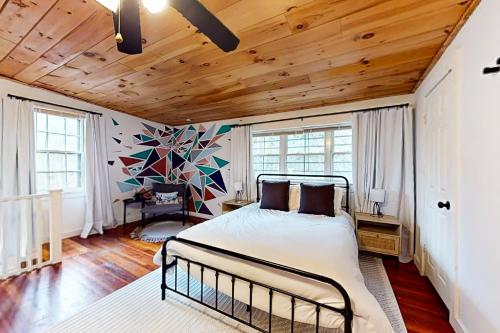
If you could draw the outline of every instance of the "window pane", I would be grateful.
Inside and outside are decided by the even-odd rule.
[[[80,171],[81,169],[81,156],[78,154],[68,154],[66,155],[67,161],[67,170],[70,171]]]
[[[260,141],[258,142],[253,142],[253,146],[251,147],[255,150],[258,149],[262,149],[260,150],[264,149],[264,142]]]
[[[36,156],[36,171],[48,171],[48,157],[46,153],[37,153]]]
[[[325,159],[325,156],[323,155],[309,155],[308,158],[308,162],[310,163],[314,162],[315,163],[324,163]]]
[[[39,150],[45,150],[46,148],[46,142],[47,134],[44,132],[37,132],[36,139],[36,149]]]
[[[303,173],[320,174],[324,172],[325,168],[325,132],[312,132],[310,133],[293,134],[287,135],[287,143],[286,170],[290,173]]]
[[[37,191],[46,191],[49,189],[48,180],[48,174],[46,173],[37,173],[36,176],[36,185]]]
[[[287,163],[304,163],[305,158],[304,155],[288,155],[287,158]]]
[[[334,154],[333,157],[333,162],[352,162],[352,156],[350,153],[346,153],[342,154],[340,153],[338,154]]]
[[[273,163],[279,164],[279,156],[275,155],[266,155],[268,156],[264,156],[264,164]]]
[[[335,137],[342,136],[352,136],[352,129],[345,129],[343,130],[334,130],[334,135]]]
[[[335,137],[335,144],[344,145],[352,145],[352,137],[350,136],[344,136],[342,137]]]
[[[46,130],[47,132],[41,131],[37,131],[36,140],[36,158],[37,182],[36,186],[38,191],[42,191],[50,189],[60,188],[64,190],[69,189],[79,189],[83,187],[82,170],[82,148],[83,133],[82,129],[83,123],[81,119],[69,118],[62,116],[55,116],[41,112],[36,115],[38,129]]]
[[[51,172],[56,171],[66,171],[65,154],[54,153],[50,153],[52,154],[49,154],[49,168]]]
[[[50,115],[51,114],[47,115],[48,119],[48,132],[55,133],[59,133],[64,134],[65,132],[65,118],[60,116]]]
[[[253,171],[256,176],[261,173],[278,173],[280,170],[280,136],[274,135],[270,135],[268,136],[257,136],[253,137],[253,148],[252,146],[253,154]]]
[[[334,144],[334,152],[351,152],[352,148],[352,146],[350,145],[344,145],[338,144],[340,145]]]
[[[57,134],[53,134],[49,133],[48,136],[48,144],[47,149],[50,150],[64,151],[65,149],[65,136],[63,135]]]
[[[305,154],[306,152],[304,147],[291,147],[289,146],[288,150],[288,154]]]
[[[343,163],[337,162],[339,163],[334,163],[333,168],[335,172],[339,171],[344,172],[350,172],[352,169],[352,164],[350,163]]]
[[[80,122],[78,119],[74,118],[66,118],[66,134],[71,135],[78,135],[79,123]]]
[[[64,188],[66,183],[65,178],[66,178],[65,175],[67,175],[63,172],[60,172],[56,173],[49,173],[49,179],[50,189],[60,189]]]
[[[293,173],[300,174],[304,173],[304,163],[287,163],[286,167],[287,169],[287,173]]]
[[[323,173],[324,171],[324,163],[308,163],[307,166],[308,166],[307,171],[311,171]]]
[[[264,160],[264,156],[262,155],[254,155],[253,157],[253,161],[254,165],[262,164]]]
[[[36,127],[38,131],[46,131],[47,129],[47,115],[43,113],[37,112],[36,113]]]
[[[67,175],[67,185],[66,183],[67,188],[71,188],[73,189],[80,188],[81,186],[80,182],[81,176],[80,178],[80,173],[76,172],[68,172]]]
[[[66,136],[66,151],[75,152],[76,152],[80,150],[79,145],[79,138],[75,136]]]
[[[332,167],[332,172],[336,175],[345,176],[352,183],[352,129],[343,129],[341,130],[333,130],[333,144]]]

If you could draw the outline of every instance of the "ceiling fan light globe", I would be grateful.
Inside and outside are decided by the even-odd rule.
[[[150,13],[155,14],[160,12],[166,8],[168,1],[169,0],[142,0],[143,5]]]
[[[99,3],[108,9],[116,13],[118,9],[119,3],[120,0],[97,0],[98,4]]]

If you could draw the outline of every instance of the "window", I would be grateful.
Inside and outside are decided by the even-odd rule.
[[[325,174],[325,132],[312,132],[310,133],[292,134],[286,135],[287,141],[286,166],[286,173],[307,174]]]
[[[271,133],[273,134],[258,133],[253,135],[253,160],[254,174],[266,173],[329,174],[345,176],[352,184],[352,130],[349,125],[323,129],[316,129],[299,133],[295,132]]]
[[[280,169],[280,136],[274,135],[270,135],[266,136],[253,136],[253,165],[254,173],[256,176],[261,173],[279,173]]]
[[[341,128],[339,129],[334,129],[332,132],[332,169],[331,167],[332,174],[337,175],[344,176],[352,183],[352,128]]]
[[[83,119],[70,116],[66,116],[40,110],[36,112],[36,188],[38,192],[58,188],[68,191],[81,191],[83,187],[83,173],[82,169],[83,161]]]

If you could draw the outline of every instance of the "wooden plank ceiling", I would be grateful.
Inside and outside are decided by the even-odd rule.
[[[141,14],[144,48],[143,54],[132,56],[119,53],[115,46],[111,13],[92,0],[0,0],[0,75],[137,116],[174,125],[296,110],[412,92],[425,72],[462,24],[479,1],[471,0],[200,0],[242,40],[238,49],[230,53],[224,53],[194,28],[177,12],[170,8],[155,16],[143,10]]]

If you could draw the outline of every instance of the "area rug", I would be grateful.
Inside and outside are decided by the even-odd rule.
[[[208,333],[253,332],[257,331],[188,299],[184,297],[168,291],[166,300],[161,302],[159,284],[162,272],[158,269],[105,297],[74,316],[50,328],[45,332],[54,333],[106,332],[111,333],[134,332],[154,333],[158,332],[195,332]],[[407,333],[406,329],[398,306],[383,265],[382,261],[379,257],[362,255],[360,259],[360,266],[368,288],[376,298],[387,315],[396,333]],[[273,324],[272,331],[278,333],[290,332],[290,321],[273,316]],[[255,324],[261,327],[266,327],[268,320],[268,313],[254,309],[252,319]],[[245,303],[235,302],[235,315],[248,321],[248,314]],[[219,307],[224,310],[230,309],[230,298],[219,292]],[[204,285],[204,300],[210,302],[215,300],[215,290]],[[190,295],[196,298],[200,290],[200,285],[194,279],[190,279]],[[178,287],[181,291],[186,289],[187,279],[186,275],[179,269],[178,282]],[[297,323],[294,332],[313,332],[313,326]],[[173,274],[170,274],[168,284],[173,283]]]
[[[183,227],[182,222],[178,221],[165,221],[163,222],[158,222],[150,224],[143,228],[139,227],[135,228],[130,234],[131,238],[153,243],[157,243],[165,241],[168,237],[177,235],[181,231],[187,229],[193,225],[187,222]]]

